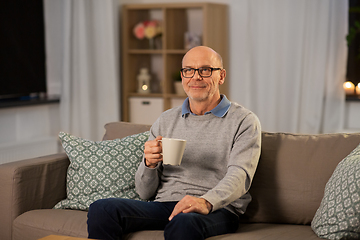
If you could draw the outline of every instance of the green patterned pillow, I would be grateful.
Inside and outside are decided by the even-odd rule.
[[[143,155],[144,143],[148,140],[149,131],[143,133],[137,134],[120,139],[101,141],[96,142],[87,140],[62,132],[58,133],[63,147],[70,160],[70,164],[67,173],[67,198],[61,201],[53,207],[57,209],[71,209],[88,210],[90,204],[99,199],[117,197],[115,198],[141,199],[135,190],[135,173],[142,159]]]
[[[339,163],[326,185],[323,199],[319,207],[311,224],[312,229],[319,237],[329,239],[360,239],[360,145]]]

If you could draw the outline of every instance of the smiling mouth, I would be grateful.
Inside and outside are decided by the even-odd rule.
[[[194,89],[199,88],[206,88],[206,86],[204,85],[191,85],[188,87],[192,88],[196,88]]]

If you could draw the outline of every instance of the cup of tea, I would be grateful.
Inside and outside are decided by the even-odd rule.
[[[158,140],[162,142],[162,146],[163,164],[167,164],[171,165],[178,166],[181,164],[182,159],[186,144],[186,140],[181,139],[169,138],[162,138],[162,140]]]

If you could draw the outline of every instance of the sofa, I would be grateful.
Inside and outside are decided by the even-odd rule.
[[[311,135],[301,134],[263,132],[261,155],[258,166],[250,191],[253,198],[240,222],[236,233],[207,238],[211,240],[231,239],[252,240],[256,239],[269,240],[289,240],[320,239],[312,230],[310,224],[323,198],[325,186],[340,161],[350,153],[360,142],[360,133],[347,134],[343,133]],[[87,238],[87,212],[81,210],[59,209],[53,209],[54,205],[66,197],[67,170],[69,165],[69,159],[65,153],[24,160],[0,165],[0,210],[1,214],[0,223],[0,240],[35,240],[52,234]],[[104,140],[109,140],[147,131],[151,126],[119,122],[105,124]],[[126,235],[124,239],[163,239],[163,231],[140,231]]]

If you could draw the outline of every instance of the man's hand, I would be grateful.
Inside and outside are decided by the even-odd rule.
[[[206,215],[210,213],[212,209],[212,205],[206,200],[202,198],[199,198],[187,195],[183,199],[178,202],[174,208],[172,213],[169,218],[169,221],[171,221],[173,217],[180,213],[185,213],[196,212],[201,214]]]
[[[145,152],[144,158],[145,156],[145,165],[150,168],[155,168],[159,162],[163,160],[163,158],[161,154],[162,152],[162,146],[160,141],[158,141],[162,139],[162,136],[157,136],[156,139],[148,141],[145,143],[144,154]]]

